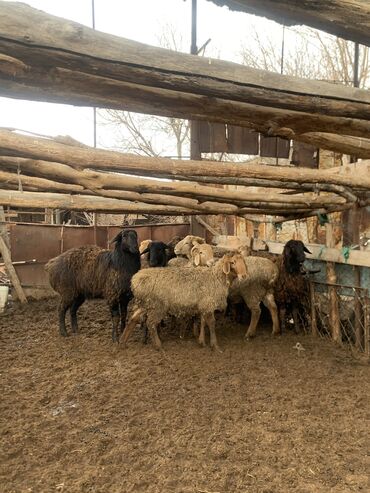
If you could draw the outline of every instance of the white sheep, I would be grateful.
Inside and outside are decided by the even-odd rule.
[[[216,310],[225,310],[227,303],[227,298],[230,284],[235,278],[244,279],[247,273],[246,266],[244,259],[240,254],[226,255],[211,267],[189,267],[144,269],[133,277],[131,286],[137,308],[127,323],[122,340],[124,346],[137,323],[145,316],[154,344],[157,348],[161,348],[161,342],[158,336],[157,327],[162,320],[169,316],[180,317],[187,317],[200,316],[201,322],[201,329],[199,337],[199,343],[205,346],[205,324],[210,329],[210,346],[219,350],[215,330],[215,318],[214,314]]]
[[[247,277],[240,281],[236,279],[232,284],[229,291],[229,299],[233,304],[243,300],[251,312],[251,321],[245,336],[246,338],[255,337],[257,326],[261,314],[260,303],[263,302],[270,312],[273,324],[272,334],[276,335],[280,333],[280,328],[277,308],[274,297],[274,287],[279,275],[279,270],[276,264],[268,259],[259,257],[247,256],[243,256],[247,267]]]

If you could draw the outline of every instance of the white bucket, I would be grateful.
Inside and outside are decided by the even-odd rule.
[[[8,298],[9,287],[7,286],[0,286],[0,312],[3,312],[7,302]]]

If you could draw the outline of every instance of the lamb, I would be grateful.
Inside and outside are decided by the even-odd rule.
[[[237,277],[241,279],[245,278],[247,272],[243,257],[238,253],[230,255],[226,255],[211,267],[190,267],[146,269],[139,272],[133,276],[131,285],[137,308],[126,325],[122,340],[124,346],[138,320],[146,316],[147,324],[156,348],[161,348],[161,342],[158,336],[157,329],[158,324],[167,316],[184,317],[201,316],[201,329],[199,337],[199,343],[205,346],[205,324],[210,329],[210,347],[220,350],[217,341],[215,330],[215,318],[214,314],[216,310],[225,310],[227,303],[228,289],[231,281]]]
[[[51,286],[61,297],[59,308],[59,331],[62,336],[67,336],[65,321],[65,315],[68,309],[70,310],[72,332],[76,334],[78,330],[77,315],[77,310],[87,298],[105,298],[111,311],[113,325],[112,332],[112,341],[117,341],[120,335],[119,320],[121,314],[121,328],[124,326],[128,303],[132,295],[130,287],[131,278],[140,268],[140,256],[136,230],[123,230],[111,241],[115,243],[114,251],[107,250],[96,246],[85,246],[71,249],[52,259],[46,264],[45,268],[48,273]]]
[[[248,274],[246,278],[240,281],[236,279],[230,287],[229,294],[229,300],[233,303],[237,303],[242,299],[251,311],[251,321],[245,336],[247,338],[255,337],[257,327],[261,312],[260,305],[261,301],[269,309],[273,323],[273,329],[272,334],[275,335],[280,333],[278,314],[274,296],[274,289],[279,273],[278,267],[271,261],[265,258],[247,256],[243,255],[246,265]]]
[[[306,258],[305,253],[311,253],[300,240],[289,240],[284,247],[282,255],[278,257],[276,264],[279,270],[279,274],[274,291],[275,298],[279,311],[280,321],[282,330],[285,329],[286,314],[288,310],[292,312],[295,330],[298,331],[299,326],[298,317],[298,311],[299,307],[305,299],[309,290],[306,279],[302,270],[303,264]]]

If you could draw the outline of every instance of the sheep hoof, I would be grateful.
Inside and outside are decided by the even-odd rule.
[[[255,335],[257,334],[253,333],[248,334],[248,332],[245,336],[245,340],[248,341],[251,339],[255,338],[257,336]]]
[[[275,332],[272,332],[272,336],[274,337],[281,336],[281,332],[279,331]]]

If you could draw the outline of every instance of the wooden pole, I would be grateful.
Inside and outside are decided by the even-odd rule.
[[[0,252],[3,258],[6,270],[8,274],[12,284],[21,303],[27,303],[27,299],[25,295],[17,274],[11,260],[10,252],[4,240],[3,233],[0,233]]]
[[[328,289],[329,303],[329,317],[331,330],[331,334],[333,339],[335,343],[341,344],[342,340],[339,312],[338,298],[335,286],[329,286],[332,284],[336,284],[336,280],[335,263],[331,262],[327,262],[327,282],[329,285]],[[333,233],[333,227],[331,223],[326,223],[326,246],[329,248],[335,248]]]
[[[366,295],[364,299],[364,345],[365,353],[368,359],[370,360],[370,297]]]
[[[311,324],[311,332],[314,337],[317,337],[318,335],[317,318],[316,309],[315,290],[313,281],[310,278],[309,283],[310,292],[310,296]]]

